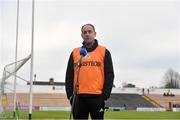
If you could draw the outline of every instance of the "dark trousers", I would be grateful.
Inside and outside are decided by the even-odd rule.
[[[100,96],[93,96],[89,97],[85,96],[77,96],[75,102],[76,100],[73,112],[73,115],[74,119],[88,119],[89,113],[91,117],[91,119],[104,119],[104,107],[105,105],[103,97],[99,95]]]

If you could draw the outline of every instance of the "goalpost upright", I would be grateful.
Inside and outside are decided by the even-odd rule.
[[[15,69],[16,71],[17,65],[17,60],[18,46],[18,42],[19,28],[19,0],[17,0],[17,15],[16,28],[16,42],[15,55]],[[16,107],[16,73],[15,71],[14,81],[14,107],[13,111],[14,109],[13,114],[14,119],[16,116],[15,117],[16,113],[15,115]]]
[[[33,72],[34,68],[34,0],[32,0],[32,36],[31,40],[32,38],[31,47],[31,64],[30,79],[30,88],[29,95],[30,93],[29,100],[29,120],[33,119],[32,118],[32,92],[33,78],[33,74],[34,70]]]

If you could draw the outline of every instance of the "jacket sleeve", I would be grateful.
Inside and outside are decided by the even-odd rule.
[[[103,96],[106,101],[110,96],[113,85],[114,77],[114,73],[112,60],[111,55],[109,51],[109,50],[106,49],[105,53],[104,64],[104,75],[105,79],[103,89]]]
[[[73,88],[74,74],[74,69],[73,56],[73,52],[72,52],[69,58],[69,59],[66,71],[65,84],[66,92],[68,100],[69,98],[70,100],[70,98],[73,94]]]

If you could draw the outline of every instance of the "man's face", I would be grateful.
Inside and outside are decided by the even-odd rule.
[[[85,25],[82,30],[82,31],[81,35],[85,43],[91,43],[94,39],[96,36],[96,32],[93,30],[92,26],[88,25]]]

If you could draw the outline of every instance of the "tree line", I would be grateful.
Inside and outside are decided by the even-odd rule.
[[[180,88],[180,74],[176,71],[172,69],[169,69],[165,72],[163,80],[164,82],[164,87],[167,88]]]

